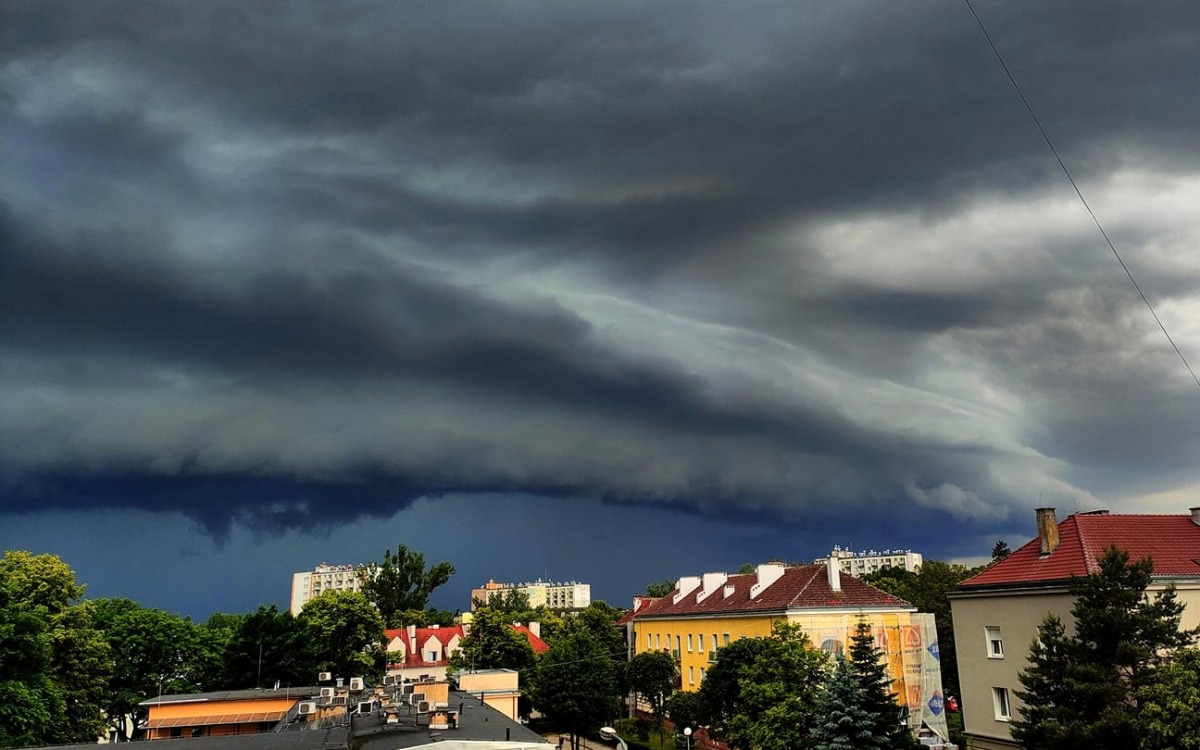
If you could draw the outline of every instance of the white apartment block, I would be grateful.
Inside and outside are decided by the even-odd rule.
[[[857,577],[889,567],[901,568],[910,571],[916,571],[923,563],[923,555],[910,550],[856,551],[836,545],[827,557],[818,559],[814,563],[822,563],[831,558],[837,559],[841,571]]]
[[[293,573],[290,608],[293,615],[298,615],[305,603],[327,591],[334,590],[358,591],[361,587],[360,566],[348,565],[330,565],[322,563],[312,571]]]
[[[472,591],[472,610],[475,610],[475,601],[488,602],[492,597],[504,595],[511,590],[519,591],[527,597],[531,608],[544,606],[550,609],[577,609],[586,608],[591,603],[590,584],[575,582],[546,582],[540,579],[536,581],[519,583],[500,583],[490,580],[483,586]]]

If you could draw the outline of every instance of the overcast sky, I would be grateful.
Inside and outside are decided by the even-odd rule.
[[[21,2],[0,3],[0,543],[63,555],[95,595],[120,595],[199,617],[286,599],[290,573],[326,562],[364,562],[401,543],[460,568],[437,602],[455,609],[483,579],[590,579],[598,596],[622,605],[648,581],[776,558],[805,561],[838,545],[912,548],[939,559],[986,556],[996,539],[1019,543],[1033,534],[1033,508],[1179,513],[1197,504],[1200,391],[1096,229],[962,2],[205,3]],[[1185,357],[1200,366],[1200,8],[1189,2],[977,3],[976,9],[1087,199]]]

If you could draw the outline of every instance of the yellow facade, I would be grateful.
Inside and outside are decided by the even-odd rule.
[[[635,653],[667,650],[676,658],[681,678],[681,690],[696,691],[715,658],[716,649],[740,638],[770,636],[775,622],[785,621],[800,626],[809,637],[814,647],[833,653],[843,651],[861,616],[871,624],[877,645],[889,658],[889,670],[895,682],[894,688],[902,695],[904,683],[904,665],[901,653],[907,629],[913,627],[912,612],[902,611],[883,612],[834,610],[815,613],[784,613],[652,619],[636,619],[634,629]]]

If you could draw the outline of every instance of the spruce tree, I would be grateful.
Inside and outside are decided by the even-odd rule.
[[[914,747],[916,742],[906,724],[901,721],[901,713],[896,694],[891,691],[892,680],[887,670],[883,653],[876,647],[870,624],[861,618],[852,637],[849,652],[849,661],[859,686],[862,707],[868,717],[870,732],[879,744],[860,744],[862,748],[876,747],[890,750]]]
[[[821,718],[813,732],[814,750],[857,750],[886,747],[873,732],[873,718],[863,705],[864,694],[853,666],[843,655],[839,654],[836,659],[835,668],[826,684],[820,705]]]

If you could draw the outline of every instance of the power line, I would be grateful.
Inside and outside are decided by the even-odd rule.
[[[1006,63],[980,17],[969,0],[963,0],[975,19],[990,47],[1024,106],[1088,214],[1157,324],[1194,381],[1200,387],[1200,380],[1158,315],[1085,198],[1069,170]]]

